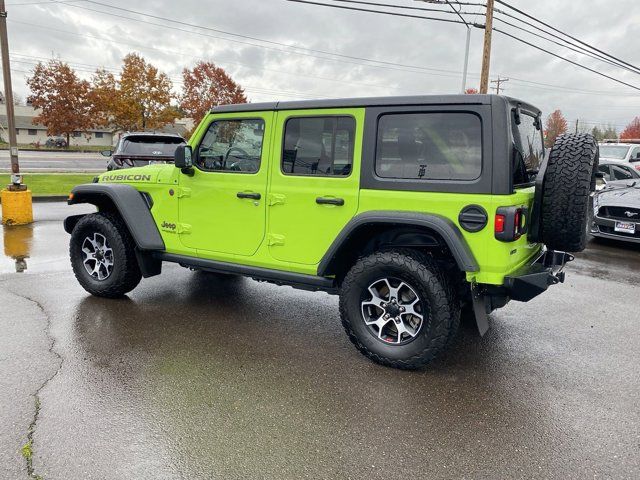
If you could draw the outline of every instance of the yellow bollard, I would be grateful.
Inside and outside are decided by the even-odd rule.
[[[7,189],[3,189],[0,193],[0,199],[2,210],[2,223],[5,225],[21,225],[33,223],[32,194],[30,190],[19,190],[15,191]]]

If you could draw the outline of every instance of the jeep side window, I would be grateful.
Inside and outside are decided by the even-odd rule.
[[[446,112],[432,113],[388,114],[379,118],[375,170],[378,177],[403,179],[474,180],[480,177],[482,167],[482,142],[481,137],[482,129],[480,117],[470,113]]]
[[[544,157],[544,145],[538,119],[531,115],[521,111],[520,124],[517,124],[514,118],[512,122],[514,129],[514,137],[515,142],[513,156],[513,181],[514,185],[527,184],[530,180],[528,173],[537,172]]]
[[[353,161],[355,129],[355,119],[347,116],[324,116],[322,117],[298,117],[288,119],[285,125],[284,142],[281,167],[283,173],[291,175],[337,176],[347,176],[351,173]]]
[[[244,173],[255,173],[259,171],[265,125],[264,120],[260,119],[245,119],[239,120],[234,119],[230,120],[218,120],[211,123],[197,150],[196,165],[201,169],[207,171],[218,171]]]

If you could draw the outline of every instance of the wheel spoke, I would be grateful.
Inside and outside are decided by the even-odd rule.
[[[372,305],[378,307],[379,307],[383,304],[387,302],[386,301],[380,297],[376,291],[375,292],[371,285],[368,289],[368,290],[372,297],[371,300],[364,301],[363,300],[362,305]]]
[[[402,334],[405,333],[412,337],[412,338],[416,336],[417,332],[407,326],[403,321],[400,322],[395,324],[398,332],[398,339],[397,343],[401,343],[402,339]]]

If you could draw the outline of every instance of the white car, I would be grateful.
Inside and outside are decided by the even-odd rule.
[[[637,171],[640,171],[640,144],[634,143],[599,143],[600,158],[602,162],[606,161],[626,163],[631,163]]]

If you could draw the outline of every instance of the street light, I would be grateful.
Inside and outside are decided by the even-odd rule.
[[[469,51],[470,47],[471,26],[460,13],[460,10],[456,10],[452,4],[449,0],[416,0],[421,1],[426,3],[439,4],[446,2],[451,8],[459,17],[465,25],[467,29],[466,38],[465,54],[464,59],[463,69],[462,84],[461,93],[464,94],[466,90],[466,84],[468,68]],[[461,6],[458,0],[455,0],[458,4],[461,9]]]

